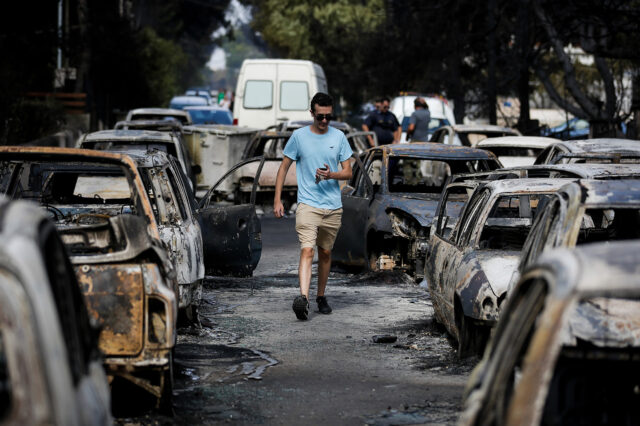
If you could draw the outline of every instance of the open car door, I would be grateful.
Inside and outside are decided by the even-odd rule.
[[[261,224],[257,216],[255,206],[256,192],[260,174],[264,165],[264,157],[255,157],[242,161],[234,166],[215,183],[201,200],[198,207],[198,218],[202,233],[205,270],[206,275],[251,276],[260,259],[262,247],[261,234]],[[226,179],[233,179],[235,172],[247,164],[259,162],[253,183],[251,195],[249,199],[249,203],[235,204],[243,202],[235,198],[232,204],[226,200],[228,194],[216,190]]]

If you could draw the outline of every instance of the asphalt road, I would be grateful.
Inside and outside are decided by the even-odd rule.
[[[252,278],[243,279],[210,277],[207,281],[200,313],[203,328],[181,328],[175,358],[174,417],[155,414],[117,420],[122,424],[250,424],[285,425],[316,424],[339,425],[454,424],[460,409],[461,393],[476,359],[459,362],[444,329],[432,321],[433,310],[427,291],[402,274],[389,273],[352,275],[331,273],[326,293],[334,313],[321,315],[313,302],[309,322],[298,321],[291,309],[292,300],[298,294],[297,273],[298,250],[293,218],[277,219],[266,217],[262,220],[263,250],[261,261]],[[372,338],[377,335],[392,335],[398,337],[395,343],[374,343]],[[312,283],[312,296],[316,286]]]

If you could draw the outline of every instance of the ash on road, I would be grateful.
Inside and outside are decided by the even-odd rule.
[[[202,328],[181,329],[175,356],[174,416],[149,415],[118,420],[122,424],[292,424],[360,424],[383,425],[416,424],[454,424],[459,413],[461,395],[469,373],[477,360],[459,361],[443,329],[432,321],[433,309],[427,291],[414,283],[405,274],[389,273],[351,275],[331,273],[327,293],[333,312],[329,315],[318,314],[315,302],[315,283],[312,282],[310,321],[298,321],[291,309],[292,300],[298,293],[297,271],[298,249],[293,218],[277,219],[264,217],[262,221],[263,235],[263,251],[260,264],[251,279],[211,278],[207,281],[200,312]],[[383,334],[397,335],[397,342],[387,344],[373,343],[373,336]]]

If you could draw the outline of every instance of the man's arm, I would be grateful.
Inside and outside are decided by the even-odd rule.
[[[284,184],[285,178],[293,160],[285,155],[278,170],[276,179],[274,201],[273,210],[275,217],[280,218],[284,216],[284,209],[283,205],[281,201],[281,194]]]
[[[394,142],[392,143],[399,143],[401,140],[402,127],[400,126],[398,126],[396,130],[394,132]]]
[[[347,160],[341,162],[342,169],[334,172],[330,171],[329,166],[325,163],[324,165],[326,169],[317,169],[315,174],[324,180],[330,179],[341,180],[349,180],[352,176],[352,172],[351,163],[348,158]]]

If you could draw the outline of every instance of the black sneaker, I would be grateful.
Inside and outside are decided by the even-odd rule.
[[[320,313],[325,314],[329,314],[332,312],[332,308],[329,305],[325,296],[319,296],[315,299],[318,305],[318,309]]]
[[[295,297],[292,308],[294,312],[299,320],[308,320],[308,315],[309,303],[306,297],[302,295]]]

